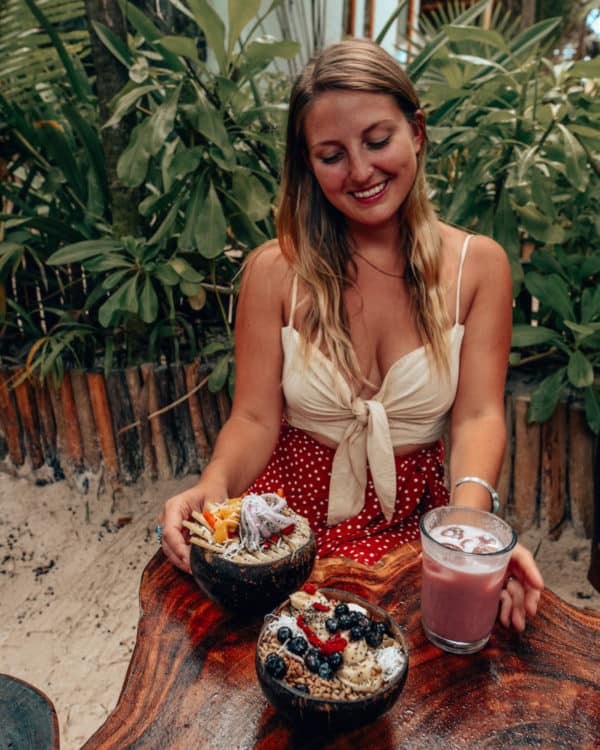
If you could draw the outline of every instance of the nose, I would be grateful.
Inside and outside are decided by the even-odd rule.
[[[358,184],[363,184],[369,180],[373,172],[373,168],[370,162],[368,154],[362,151],[357,152],[349,155],[349,170],[351,179]]]

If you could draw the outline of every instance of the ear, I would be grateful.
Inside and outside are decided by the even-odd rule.
[[[413,131],[414,142],[417,153],[421,150],[422,145],[427,142],[427,138],[425,118],[423,113],[420,109],[415,112],[414,118],[411,124]]]

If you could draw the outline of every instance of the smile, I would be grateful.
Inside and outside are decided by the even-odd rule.
[[[362,199],[366,199],[371,198],[379,194],[384,190],[388,183],[387,180],[364,191],[356,191],[351,193],[355,198]]]

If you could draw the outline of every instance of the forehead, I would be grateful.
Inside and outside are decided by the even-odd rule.
[[[382,121],[406,122],[405,116],[391,95],[367,92],[340,90],[322,92],[314,100],[305,118],[304,131],[307,144],[310,147],[322,141],[337,141],[353,135],[360,134]]]

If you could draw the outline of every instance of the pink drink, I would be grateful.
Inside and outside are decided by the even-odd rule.
[[[475,527],[462,525],[447,525],[433,530],[431,535],[439,543],[452,549],[456,548],[469,552],[479,549],[486,550],[463,560],[458,560],[452,565],[439,563],[424,552],[423,556],[422,599],[422,615],[431,631],[452,641],[471,642],[485,638],[490,632],[497,614],[499,597],[504,577],[505,566],[502,560],[491,571],[489,565],[479,559],[478,555],[501,550],[502,546],[497,538]],[[462,538],[444,536],[444,531],[451,531],[455,529],[462,532]]]
[[[516,540],[514,533],[506,523],[490,513],[448,506],[431,511],[421,521],[423,548],[421,606],[422,622],[428,638],[438,646],[454,653],[472,653],[483,647],[487,641],[497,616],[500,594],[511,550]]]

